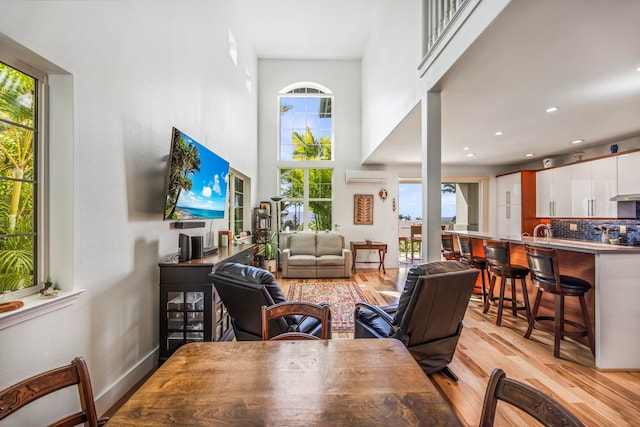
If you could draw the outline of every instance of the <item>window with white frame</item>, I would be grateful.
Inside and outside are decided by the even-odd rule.
[[[24,290],[20,293],[36,292],[37,284],[44,275],[43,268],[45,230],[39,225],[38,218],[47,214],[41,210],[44,204],[39,202],[44,197],[41,193],[43,187],[40,183],[44,163],[39,156],[43,150],[40,124],[43,116],[39,101],[45,77],[33,70],[7,60],[0,63],[0,292]]]
[[[333,219],[333,132],[333,95],[327,88],[311,83],[305,83],[286,88],[279,94],[279,157],[278,166],[280,195],[284,198],[280,203],[280,229],[289,231],[312,230],[316,231],[331,230]]]
[[[244,221],[245,181],[242,177],[232,172],[229,175],[230,178],[229,183],[230,188],[229,189],[230,198],[229,209],[229,229],[233,231],[233,236],[240,236],[242,232],[246,230]]]

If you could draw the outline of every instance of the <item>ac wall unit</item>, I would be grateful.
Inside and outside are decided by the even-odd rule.
[[[384,171],[357,170],[347,170],[345,175],[346,183],[386,183],[387,179],[384,175]]]

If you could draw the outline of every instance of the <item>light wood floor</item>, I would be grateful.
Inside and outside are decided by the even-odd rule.
[[[561,359],[554,358],[552,334],[535,329],[530,340],[522,338],[527,326],[523,316],[514,319],[509,311],[504,313],[502,327],[495,326],[495,307],[491,308],[487,315],[482,314],[480,302],[471,301],[465,317],[463,330],[454,359],[449,366],[459,377],[457,384],[440,374],[433,375],[432,380],[442,391],[463,423],[469,426],[477,426],[487,381],[493,369],[497,367],[503,368],[508,376],[531,385],[549,394],[566,406],[588,426],[640,426],[640,372],[602,372],[594,368],[593,358],[587,348],[568,339],[561,343]],[[381,305],[389,304],[398,300],[408,268],[390,269],[384,274],[373,268],[363,268],[358,264],[357,273],[351,276],[361,287],[371,302]],[[535,425],[528,416],[499,402],[496,420],[496,426],[520,426]],[[280,278],[278,282],[286,295],[290,283],[297,280]],[[342,333],[332,338],[352,338],[352,334]]]

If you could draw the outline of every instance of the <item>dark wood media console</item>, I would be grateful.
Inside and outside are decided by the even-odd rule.
[[[182,345],[189,342],[220,341],[229,341],[233,339],[233,331],[227,311],[218,296],[209,275],[218,266],[230,262],[252,265],[254,258],[254,245],[234,245],[227,247],[220,247],[217,253],[198,259],[181,262],[160,262],[160,284],[159,363],[163,362]]]

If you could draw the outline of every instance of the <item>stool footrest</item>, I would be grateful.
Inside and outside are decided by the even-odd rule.
[[[573,331],[567,330],[561,330],[561,337],[568,337],[574,339],[588,335],[588,331],[585,325],[569,320],[564,319],[564,325],[568,325],[572,326],[578,330]],[[542,322],[555,322],[555,317],[551,316],[537,316],[533,319],[537,326],[534,329],[545,330],[553,333],[555,331],[554,324],[549,325]],[[529,338],[526,335],[525,338]]]

